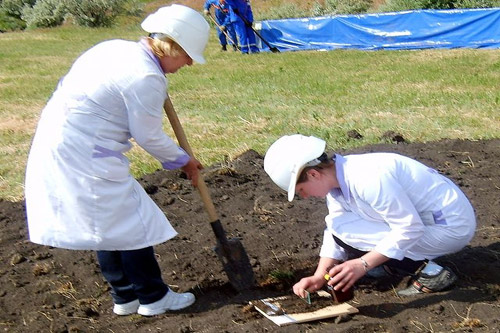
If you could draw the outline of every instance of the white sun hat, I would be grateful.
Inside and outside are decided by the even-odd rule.
[[[209,39],[209,25],[205,19],[200,13],[189,7],[176,4],[159,8],[155,13],[151,14],[141,23],[141,27],[147,32],[152,33],[158,33],[166,35],[180,45],[185,52],[196,62],[202,64],[206,62],[203,56],[204,51]]]
[[[311,136],[306,136],[298,134],[282,136],[270,146],[264,158],[264,169],[276,185],[288,192],[288,201],[293,201],[297,179],[300,173],[305,166],[313,166],[321,163],[318,159],[324,152],[326,145],[324,140]]]

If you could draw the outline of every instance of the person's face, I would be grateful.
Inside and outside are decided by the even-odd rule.
[[[168,56],[164,56],[160,58],[160,64],[162,68],[165,73],[174,73],[178,70],[184,66],[191,66],[193,63],[193,59],[186,54],[182,54],[174,57]]]
[[[324,198],[329,193],[333,186],[327,181],[326,176],[317,170],[312,169],[307,171],[307,180],[304,182],[297,183],[295,188],[296,194],[303,198],[313,197]]]

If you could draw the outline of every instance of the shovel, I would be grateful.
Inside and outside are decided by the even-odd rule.
[[[217,240],[215,251],[222,263],[225,271],[232,286],[238,291],[249,289],[253,287],[255,282],[252,268],[247,254],[240,240],[235,238],[227,239],[226,234],[219,219],[212,201],[207,187],[200,172],[197,187],[205,207],[210,219],[210,224]],[[193,158],[194,155],[185,135],[184,131],[168,95],[164,105],[165,111],[176,136],[180,146]]]
[[[278,48],[271,46],[269,42],[262,37],[260,33],[259,33],[253,28],[252,23],[247,20],[244,16],[240,15],[239,11],[235,9],[236,10],[233,10],[236,15],[241,18],[246,26],[250,27],[253,31],[268,47],[273,53],[278,53],[280,52]]]
[[[223,30],[222,28],[216,21],[212,16],[210,13],[208,15],[209,17],[212,21],[226,37],[229,42],[233,44],[239,51],[240,49],[236,43],[232,40],[224,28]]]

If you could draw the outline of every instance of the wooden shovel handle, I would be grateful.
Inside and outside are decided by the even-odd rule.
[[[164,103],[164,108],[167,116],[175,134],[179,143],[180,147],[184,149],[191,157],[195,157],[194,156],[193,152],[187,140],[185,133],[177,115],[175,111],[172,103],[168,95]],[[201,172],[199,174],[197,188],[199,192],[205,207],[210,219],[210,222],[214,222],[218,220],[218,216],[211,198],[209,191],[203,178]]]

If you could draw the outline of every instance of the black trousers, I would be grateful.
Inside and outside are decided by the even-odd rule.
[[[401,260],[391,259],[383,264],[387,266],[411,275],[416,273],[428,262],[426,260],[415,261],[406,257]],[[345,243],[334,235],[332,235],[336,243],[345,250],[351,256],[359,258],[368,252],[362,251],[351,246]]]
[[[141,304],[147,304],[155,302],[163,298],[168,291],[168,286],[163,282],[160,269],[155,257],[153,247],[148,247],[143,249],[124,251],[97,251],[97,256],[101,269],[103,275],[111,287],[111,294],[115,304],[124,304],[138,299]]]

